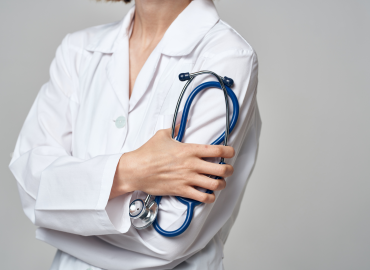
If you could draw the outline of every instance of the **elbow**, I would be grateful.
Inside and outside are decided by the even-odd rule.
[[[22,197],[21,198],[21,202],[23,210],[24,213],[31,222],[35,225],[36,225],[36,220],[34,210],[34,206],[33,202],[29,200],[29,199],[24,196]]]
[[[19,195],[20,195],[21,205],[24,213],[30,221],[34,224],[36,223],[35,213],[34,208],[35,210],[35,204],[36,200],[35,200],[34,196],[31,195],[31,192],[29,192],[22,186],[24,186],[22,182],[18,181],[18,178],[17,180],[17,184]]]

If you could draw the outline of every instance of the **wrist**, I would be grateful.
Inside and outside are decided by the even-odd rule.
[[[132,161],[130,153],[124,153],[121,157],[117,165],[113,183],[111,190],[110,199],[117,197],[126,193],[132,192],[136,190],[134,186],[133,176],[132,169]]]

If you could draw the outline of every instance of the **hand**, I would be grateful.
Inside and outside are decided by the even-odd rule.
[[[170,196],[180,196],[193,199],[206,203],[212,203],[215,199],[215,195],[202,192],[193,187],[200,187],[214,191],[224,189],[226,186],[225,178],[233,174],[233,168],[230,164],[221,165],[205,161],[201,158],[212,157],[217,157],[232,158],[235,153],[233,148],[229,146],[193,144],[181,143],[171,138],[171,129],[165,129],[159,131],[146,143],[137,150],[123,154],[117,167],[111,192],[110,199],[132,191],[139,190],[152,195]],[[223,179],[212,179],[205,175],[212,175],[221,177]],[[180,127],[176,126],[176,135]]]

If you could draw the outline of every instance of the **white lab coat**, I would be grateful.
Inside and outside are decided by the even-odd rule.
[[[53,267],[57,269],[83,269],[87,265],[107,269],[222,269],[223,246],[237,215],[246,184],[256,160],[261,123],[256,102],[257,75],[258,69],[256,54],[250,45],[233,29],[219,18],[212,0],[195,0],[178,16],[148,59],[137,78],[131,99],[128,94],[129,54],[128,42],[131,29],[134,7],[121,22],[94,27],[67,35],[58,49],[50,70],[50,81],[42,87],[21,130],[10,166],[17,181],[24,212],[37,227],[36,237],[60,249]],[[177,99],[184,83],[177,80],[180,72],[194,72],[201,70],[210,70],[235,80],[233,89],[240,103],[240,115],[237,125],[230,138],[230,145],[236,149],[235,157],[225,161],[235,167],[234,175],[228,178],[226,190],[216,193],[216,201],[212,204],[204,204],[196,208],[192,223],[185,233],[175,238],[163,237],[151,228],[140,231],[135,230],[131,225],[128,213],[129,202],[140,193],[129,193],[108,201],[117,164],[122,154],[137,149],[152,137],[157,130],[169,128]],[[210,144],[225,128],[225,108],[223,95],[220,89],[207,89],[194,101],[183,142]],[[167,230],[176,229],[183,223],[186,208],[173,197],[163,197],[160,207],[160,225]],[[192,86],[215,78],[209,77],[199,77]]]

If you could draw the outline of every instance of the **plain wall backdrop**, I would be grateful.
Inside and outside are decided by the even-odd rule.
[[[370,1],[366,0],[215,0],[221,18],[235,28],[257,51],[260,63],[258,97],[263,124],[258,161],[246,191],[240,212],[225,248],[225,266],[227,270],[325,270],[370,269],[370,66]],[[97,2],[93,0],[0,0],[0,118],[1,122],[0,163],[1,186],[0,191],[0,269],[29,270],[48,269],[56,249],[35,239],[35,228],[22,211],[15,180],[8,169],[11,153],[24,120],[40,88],[49,78],[48,70],[58,45],[66,34],[88,27],[122,19],[132,4]]]

